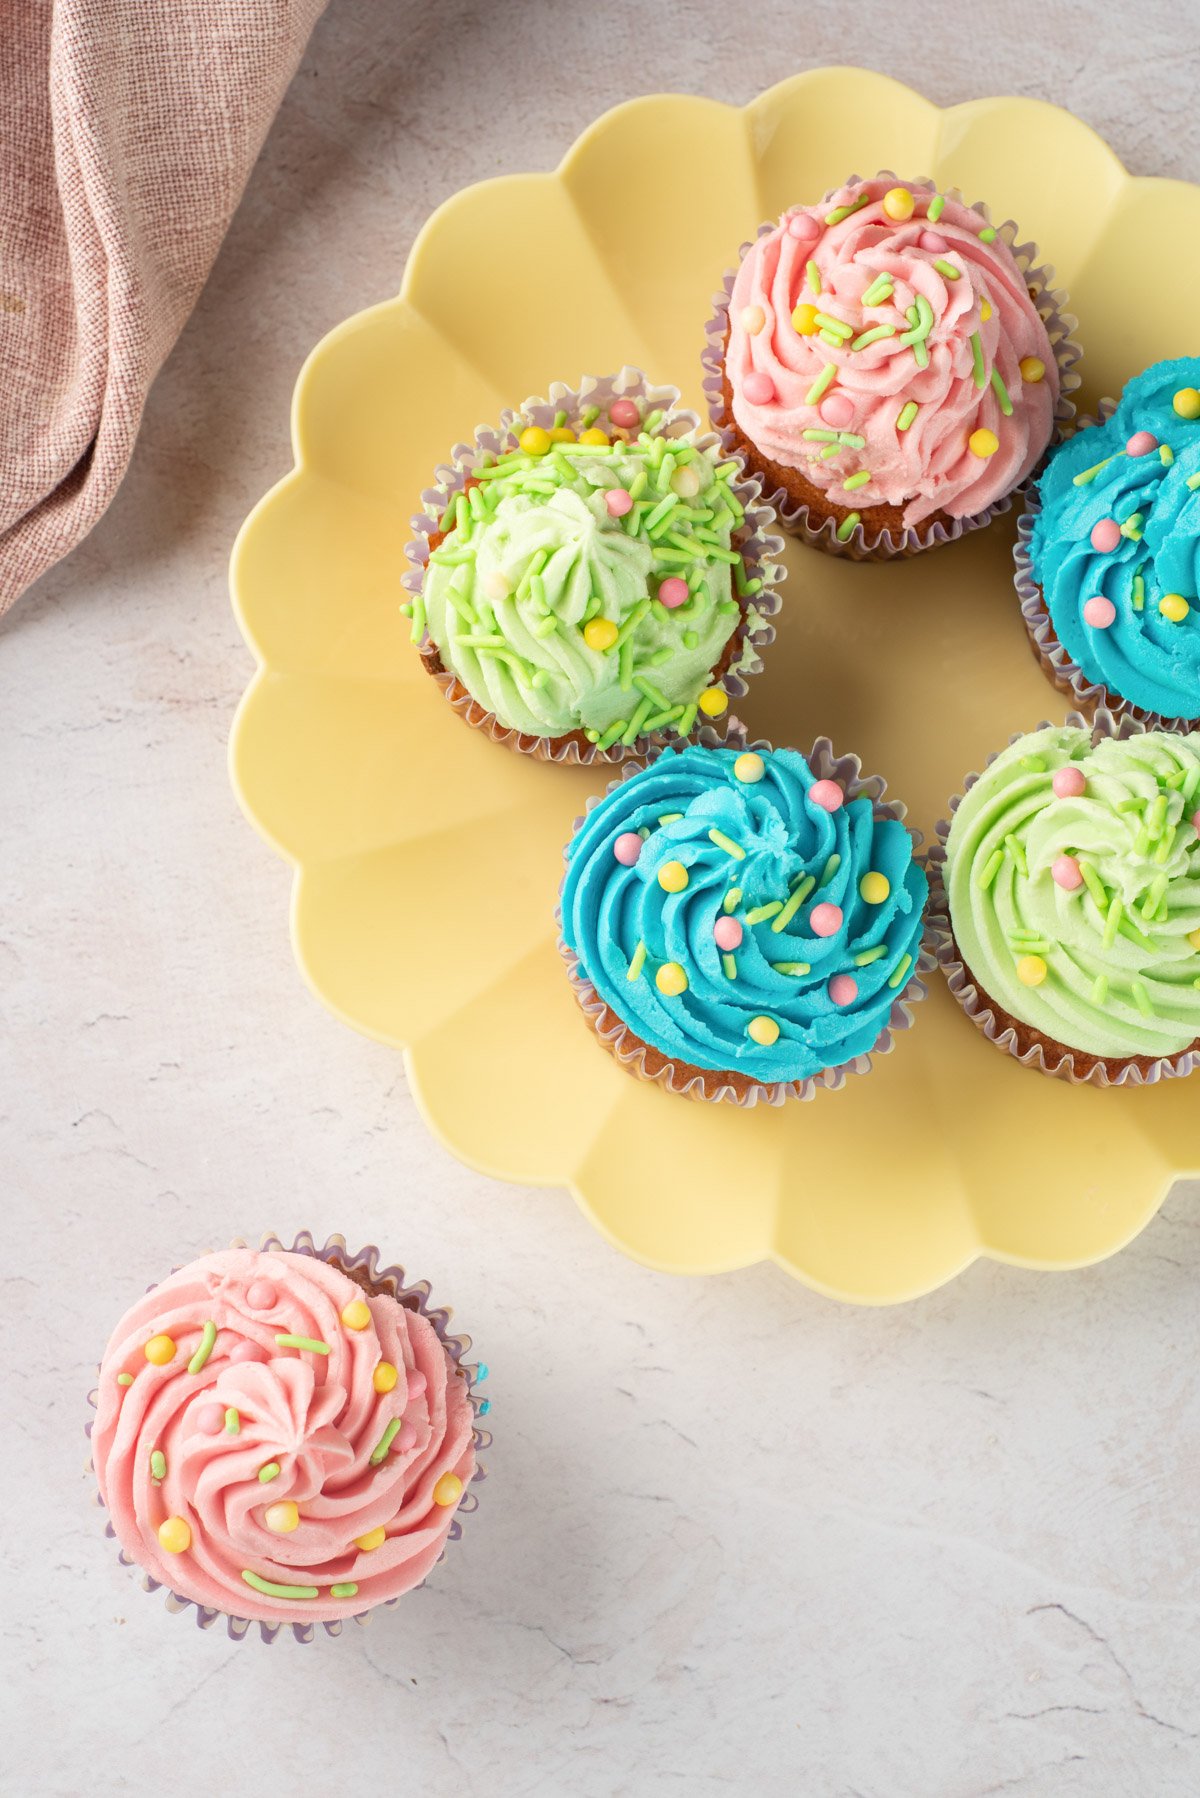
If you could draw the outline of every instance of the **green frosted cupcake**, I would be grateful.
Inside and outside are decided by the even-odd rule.
[[[474,450],[461,450],[415,525],[422,536],[409,549],[412,632],[426,666],[465,721],[522,752],[557,761],[618,760],[724,719],[773,635],[780,542],[766,534],[774,517],[712,434],[700,435],[694,415],[675,409],[676,389],[650,388],[634,370],[529,402],[495,430],[480,428]]]

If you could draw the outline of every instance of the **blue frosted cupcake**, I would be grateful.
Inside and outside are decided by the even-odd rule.
[[[568,844],[561,900],[561,943],[576,996],[601,1041],[630,1072],[696,1098],[747,1103],[811,1096],[818,1085],[837,1086],[891,1046],[891,1031],[912,1022],[907,1001],[924,996],[917,975],[928,886],[899,804],[883,802],[883,781],[862,778],[856,757],[836,758],[823,738],[807,759],[796,751],[693,746],[669,751],[618,781],[588,810]]]
[[[1115,714],[1127,712],[1155,728],[1194,729],[1200,713],[1200,357],[1158,362],[1130,382],[1118,403],[1102,402],[1099,417],[1054,451],[1030,498],[1016,548],[1016,582],[1033,647],[1051,681],[1091,716],[1100,705]]]

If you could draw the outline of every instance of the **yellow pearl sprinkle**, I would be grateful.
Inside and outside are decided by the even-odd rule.
[[[882,203],[883,209],[887,217],[896,222],[905,222],[913,216],[914,206],[914,197],[908,189],[899,186],[885,192]]]
[[[160,1547],[169,1554],[178,1554],[186,1552],[191,1547],[192,1535],[190,1527],[184,1519],[177,1517],[168,1517],[158,1526],[157,1537]]]
[[[1030,356],[1021,359],[1019,363],[1019,370],[1022,381],[1027,384],[1036,384],[1041,382],[1045,375],[1045,366],[1043,360],[1035,356]]]
[[[1173,408],[1177,415],[1188,420],[1200,419],[1200,391],[1193,387],[1186,387],[1177,391],[1173,397]]]
[[[968,441],[968,446],[972,454],[982,459],[990,457],[997,451],[999,444],[997,436],[989,429],[981,427],[970,434]]]
[[[290,1500],[282,1500],[267,1507],[264,1514],[265,1526],[274,1533],[289,1534],[295,1531],[298,1526],[300,1518],[297,1504]]]
[[[682,863],[676,860],[664,862],[660,867],[657,876],[659,885],[668,893],[679,893],[687,887],[689,878],[687,869]]]
[[[747,752],[738,756],[735,761],[733,771],[736,779],[746,784],[758,784],[765,776],[765,764],[762,756],[754,752]]]
[[[583,630],[584,641],[589,648],[600,652],[607,651],[617,642],[618,628],[614,621],[601,617],[596,617],[588,621]]]
[[[166,1334],[157,1334],[147,1341],[144,1348],[145,1358],[155,1366],[166,1366],[176,1355],[176,1343]]]
[[[579,439],[580,444],[602,445],[607,446],[610,440],[606,432],[598,427],[594,426],[580,432]]]
[[[522,430],[518,439],[521,450],[532,455],[544,455],[549,450],[551,442],[550,433],[542,427],[533,425]]]
[[[373,1377],[373,1385],[376,1392],[382,1394],[389,1392],[395,1388],[398,1376],[397,1369],[393,1364],[381,1360],[374,1370]]]
[[[340,1317],[342,1323],[348,1330],[361,1331],[367,1328],[371,1321],[371,1312],[365,1301],[361,1299],[349,1301],[341,1312]]]
[[[756,335],[763,329],[765,322],[765,314],[761,306],[755,304],[744,307],[740,315],[740,323],[743,330],[747,335]]]
[[[577,439],[575,432],[570,426],[563,425],[551,427],[548,434],[551,442],[573,442]]]
[[[747,1027],[747,1033],[753,1041],[762,1046],[772,1046],[777,1040],[780,1033],[779,1026],[773,1018],[765,1015],[760,1015],[751,1019]]]
[[[1188,601],[1180,594],[1171,593],[1163,596],[1159,602],[1159,612],[1170,621],[1176,623],[1181,623],[1189,616],[1190,608]]]
[[[655,984],[660,993],[668,997],[678,996],[687,990],[688,984],[687,976],[682,966],[675,962],[666,962],[658,969],[655,976]]]
[[[440,1477],[434,1486],[432,1495],[434,1503],[441,1507],[454,1505],[462,1494],[463,1484],[459,1476],[451,1472],[447,1472]]]
[[[1027,955],[1018,960],[1015,971],[1022,984],[1028,987],[1035,987],[1041,985],[1047,977],[1048,969],[1046,961],[1040,955]]]
[[[386,1539],[386,1528],[380,1526],[355,1539],[355,1546],[364,1553],[373,1551],[380,1547]]]
[[[864,902],[874,905],[882,904],[889,897],[891,889],[889,879],[880,872],[874,871],[865,874],[860,881],[859,890]]]
[[[791,317],[792,325],[799,334],[806,336],[814,336],[819,328],[817,324],[817,315],[818,307],[810,303],[801,303],[794,308]]]
[[[718,717],[726,711],[728,706],[728,698],[725,692],[718,686],[707,690],[700,695],[698,703],[700,711],[710,717]]]
[[[980,304],[980,316],[982,322],[987,322],[992,316],[992,308],[988,300],[985,297]]]
[[[1188,934],[1187,940],[1191,947],[1200,953],[1200,927]]]

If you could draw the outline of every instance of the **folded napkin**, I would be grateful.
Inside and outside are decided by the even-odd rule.
[[[16,0],[5,12],[0,48],[0,613],[96,524],[128,466],[148,387],[183,325],[211,266],[259,148],[325,0]]]

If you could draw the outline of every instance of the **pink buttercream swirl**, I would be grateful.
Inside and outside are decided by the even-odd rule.
[[[465,1489],[475,1469],[470,1391],[429,1320],[386,1295],[368,1296],[344,1272],[313,1255],[234,1249],[201,1258],[171,1276],[133,1305],[112,1334],[102,1363],[92,1446],[100,1491],[125,1554],[173,1591],[204,1606],[253,1620],[327,1621],[360,1613],[419,1585],[444,1551],[456,1505],[435,1503],[433,1491],[443,1474],[456,1474]],[[245,1570],[270,1583],[319,1589],[316,1598],[284,1599],[261,1594],[242,1577]],[[191,1532],[190,1548],[179,1554],[163,1550],[157,1532],[166,1518],[180,1518]],[[298,1527],[280,1534],[266,1522],[270,1507],[289,1501],[299,1510]],[[148,1362],[144,1345],[158,1334],[171,1338],[176,1352],[165,1366]],[[187,1371],[210,1319],[218,1331],[211,1354],[196,1374]],[[341,1312],[359,1300],[367,1305],[371,1321],[360,1330],[342,1323]],[[281,1333],[328,1343],[328,1354],[278,1344]],[[397,1370],[392,1390],[377,1392],[373,1376],[382,1362]],[[370,1459],[394,1419],[402,1422],[377,1466]],[[363,1551],[356,1542],[382,1527],[382,1545]],[[330,1586],[355,1585],[352,1595],[333,1597]],[[151,1459],[157,1450],[166,1463],[159,1479]],[[259,1471],[274,1466],[280,1471],[264,1483]]]
[[[1011,249],[1000,235],[982,243],[986,217],[949,195],[935,223],[926,217],[937,190],[928,184],[910,184],[916,205],[910,221],[896,223],[883,211],[882,197],[897,181],[885,174],[838,188],[815,207],[795,208],[748,248],[733,285],[726,361],[734,417],[742,432],[772,461],[798,470],[846,511],[882,504],[902,507],[908,529],[940,510],[955,518],[976,515],[1014,488],[1032,471],[1051,438],[1060,377],[1049,338]],[[804,302],[853,329],[841,346],[798,330],[791,315]],[[924,341],[926,364],[915,344],[901,342],[914,328],[911,312],[933,318]],[[971,451],[968,439],[980,428],[994,432],[999,448],[984,458]],[[805,438],[806,430],[863,438],[823,457],[830,438]],[[1030,356],[1039,359],[1045,374],[1037,381],[1023,381],[1019,363]],[[850,347],[863,334],[889,325],[893,330],[858,349]],[[836,372],[813,401],[807,397],[830,363]],[[830,226],[826,215],[862,200],[869,201]],[[870,479],[848,490],[844,482],[865,469]],[[911,401],[918,409],[904,429],[898,422]],[[1006,416],[994,370],[1012,407]],[[971,340],[978,333],[979,365]]]

